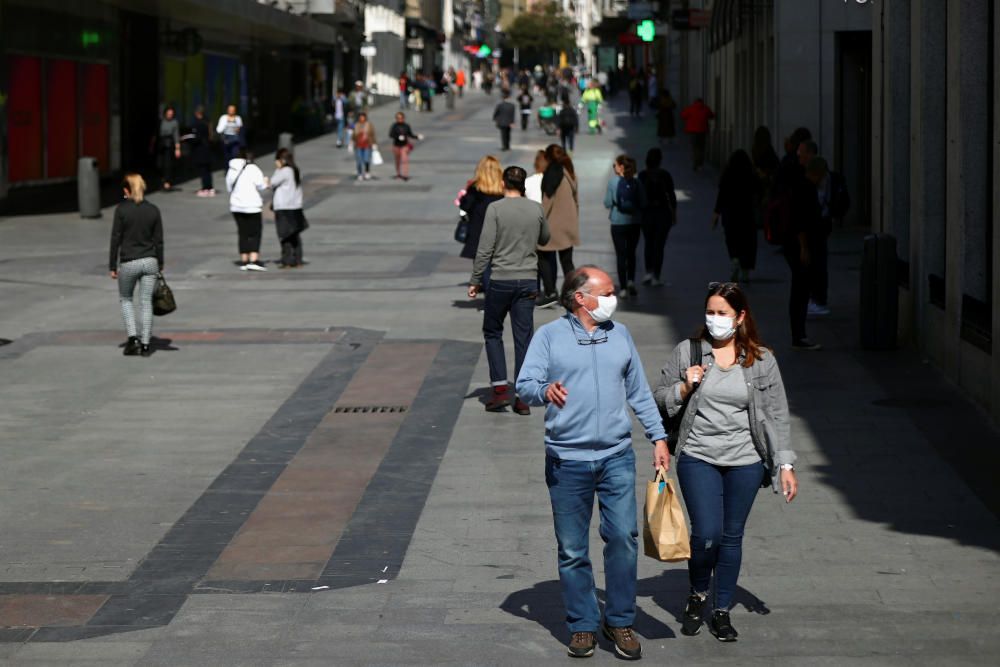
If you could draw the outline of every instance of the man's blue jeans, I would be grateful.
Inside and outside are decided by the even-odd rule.
[[[533,316],[537,294],[537,280],[490,280],[485,295],[483,326],[485,345],[492,386],[507,385],[508,378],[503,340],[504,321],[510,314],[510,324],[513,335],[515,355],[515,365],[514,380],[518,376],[534,331]]]
[[[568,628],[571,633],[597,631],[601,620],[589,550],[589,527],[596,493],[600,515],[600,534],[604,542],[605,588],[606,592],[605,617],[607,624],[613,627],[633,626],[636,611],[637,537],[634,451],[630,448],[597,461],[574,461],[546,457],[546,482],[549,489],[558,548],[558,566]]]
[[[336,129],[338,145],[343,145],[345,141],[345,118],[337,118],[336,121]]]
[[[688,564],[692,592],[706,593],[710,590],[711,576],[715,573],[716,601],[713,608],[727,610],[731,607],[741,565],[744,528],[765,473],[763,462],[742,466],[718,466],[682,453],[677,464],[677,475],[691,522],[691,558]]]

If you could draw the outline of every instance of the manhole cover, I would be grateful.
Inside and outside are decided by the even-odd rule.
[[[407,411],[407,406],[382,406],[368,405],[366,406],[339,406],[334,409],[334,413],[351,414],[373,414],[396,413],[403,413]]]
[[[912,409],[929,409],[945,407],[951,405],[947,400],[923,397],[897,397],[893,398],[879,399],[871,402],[872,404],[880,407]]]

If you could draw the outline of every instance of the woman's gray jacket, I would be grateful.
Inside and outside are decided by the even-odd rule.
[[[753,445],[767,466],[774,492],[780,492],[780,465],[794,463],[797,455],[791,450],[789,412],[784,387],[776,359],[770,350],[763,349],[762,358],[749,367],[742,368],[749,397],[749,416]],[[675,348],[661,371],[661,377],[654,391],[654,397],[662,415],[671,418],[684,408],[684,402],[680,398],[682,385],[686,378],[686,371],[691,365],[690,341],[685,340]],[[687,407],[676,431],[667,435],[675,454],[679,456],[685,444],[698,409],[701,393],[696,390],[689,396]],[[702,340],[702,363],[707,366],[706,376],[714,370],[711,343]]]

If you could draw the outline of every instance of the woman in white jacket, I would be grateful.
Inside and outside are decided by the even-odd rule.
[[[226,185],[230,195],[229,199],[230,209],[237,224],[242,271],[266,271],[265,267],[258,261],[262,230],[262,216],[263,202],[260,193],[268,187],[268,182],[261,171],[252,161],[252,157],[245,148],[240,150],[239,157],[230,160],[226,177]]]

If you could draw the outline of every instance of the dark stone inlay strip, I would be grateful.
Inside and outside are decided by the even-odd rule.
[[[439,351],[390,447],[369,484],[316,585],[340,588],[359,585],[397,576],[462,407],[470,379],[482,349],[479,343],[451,342]]]

